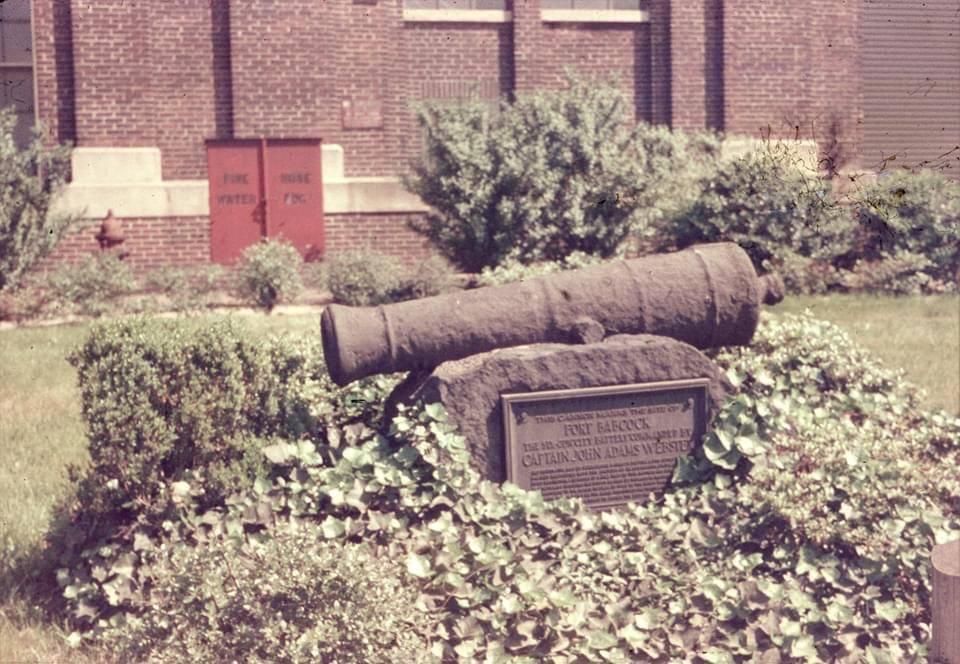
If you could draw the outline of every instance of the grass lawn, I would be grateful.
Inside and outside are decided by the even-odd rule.
[[[0,331],[0,662],[85,662],[63,644],[63,629],[48,622],[28,604],[21,579],[9,574],[11,563],[37,546],[46,528],[52,506],[69,490],[65,469],[69,463],[83,464],[86,452],[74,371],[64,358],[84,337],[89,324]],[[808,308],[818,317],[835,322],[849,332],[855,340],[878,355],[889,367],[905,369],[909,379],[929,390],[928,405],[960,414],[960,297],[889,298],[840,296],[827,298],[790,298],[772,310],[782,312],[799,312]],[[319,334],[319,316],[237,316],[242,325],[258,335],[285,329],[300,334]],[[211,316],[189,319],[198,326],[212,320]]]
[[[848,332],[855,342],[870,351],[889,368],[903,369],[909,381],[927,390],[926,402],[931,409],[941,408],[955,415],[960,415],[960,296],[937,296],[896,298],[861,295],[838,295],[829,297],[789,297],[771,311],[799,313],[808,309],[818,318],[833,322]]]

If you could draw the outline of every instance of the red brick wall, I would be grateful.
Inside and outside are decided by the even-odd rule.
[[[514,6],[515,55],[517,91],[526,92],[538,89],[554,89],[562,87],[568,69],[588,78],[617,80],[628,97],[633,100],[634,116],[638,119],[650,120],[663,114],[661,109],[654,111],[655,102],[662,103],[662,97],[655,96],[652,85],[651,24],[543,23],[539,3],[517,1]]]
[[[840,134],[834,152],[841,157],[857,149],[860,101],[857,43],[858,3],[847,0],[818,0],[808,3],[760,3],[748,0],[648,0],[649,24],[544,24],[538,0],[515,0],[512,24],[403,22],[401,0],[366,5],[347,0],[96,0],[33,0],[39,117],[60,137],[88,146],[160,146],[165,179],[205,178],[205,137],[314,136],[344,147],[347,176],[398,174],[420,147],[410,101],[476,95],[487,98],[561,85],[566,67],[594,76],[616,75],[633,99],[636,117],[692,129],[708,126],[753,136],[815,137],[828,146],[832,132]],[[369,241],[392,252],[420,251],[420,239],[405,230],[404,215],[337,215],[328,217],[328,250]],[[382,128],[344,129],[341,117],[343,100],[382,102]],[[208,235],[196,236],[204,246],[169,254],[176,261],[206,257]],[[164,219],[141,222],[171,234],[170,247],[189,241]],[[137,253],[148,260],[146,244]]]
[[[407,161],[419,153],[420,143],[413,105],[420,100],[440,101],[467,98],[486,100],[495,105],[501,97],[509,97],[513,90],[513,36],[510,24],[472,24],[407,22],[401,32],[404,63],[402,79],[403,112],[400,130],[400,153],[402,161],[393,164],[391,173],[396,173],[405,168]],[[351,159],[348,152],[346,159],[349,166]]]
[[[670,3],[671,83],[671,127],[695,130],[706,127],[706,56],[704,0],[685,0]]]
[[[216,135],[216,114],[213,42],[212,3],[193,0],[165,0],[161,3],[145,0],[149,6],[151,78],[146,84],[150,93],[151,121],[157,129],[157,145],[161,148],[164,179],[193,179],[206,177],[205,139]]]
[[[354,4],[348,1],[320,2],[313,0],[233,0],[230,27],[235,134],[240,138],[259,135],[320,137],[326,142],[344,146],[347,175],[383,175],[396,173],[401,156],[401,139],[406,119],[404,80],[417,72],[407,72],[401,52],[400,3]],[[341,121],[341,104],[345,101],[364,101],[373,99],[382,102],[382,128],[344,130]]]
[[[39,120],[49,131],[54,142],[76,141],[76,131],[74,115],[73,33],[70,0],[32,0],[32,19],[34,24],[33,43],[35,54],[35,86],[37,93],[37,115]]]
[[[107,0],[95,3],[73,0],[71,4],[73,21],[73,47],[75,84],[77,137],[79,144],[89,146],[122,146],[155,145],[157,140],[150,90],[151,78],[149,11],[143,1]]]
[[[167,265],[195,265],[209,262],[209,219],[205,217],[177,217],[173,218],[126,218],[121,220],[126,239],[120,248],[129,253],[127,261],[139,272]],[[422,236],[410,230],[408,223],[417,214],[343,214],[325,216],[326,255],[351,249],[370,249],[412,261],[429,256],[431,252],[429,244]],[[77,223],[64,238],[53,253],[42,261],[39,270],[49,269],[59,264],[79,261],[86,256],[98,252],[99,247],[94,237],[102,221],[89,219]]]
[[[824,146],[830,141],[831,125],[835,124],[840,133],[840,150],[851,155],[859,141],[860,93],[857,49],[858,3],[826,0],[804,3],[757,3],[750,0],[726,0],[724,4],[725,124],[727,131],[756,137],[815,138]]]
[[[68,9],[72,19],[72,65],[74,82],[76,140],[80,146],[158,146],[162,149],[164,178],[181,179],[205,177],[204,139],[215,135],[215,116],[211,5],[190,0],[172,0],[160,4],[143,0],[99,0],[95,3],[73,0]],[[38,48],[38,60],[51,58],[49,47]],[[42,34],[45,17],[36,18],[35,34]],[[42,91],[51,89],[48,81],[37,81]]]
[[[126,240],[121,246],[121,250],[129,253],[127,261],[139,272],[171,265],[185,266],[209,263],[209,219],[205,217],[172,217],[168,218],[129,218],[121,220]],[[44,270],[62,263],[79,261],[84,257],[100,250],[94,236],[99,229],[101,220],[84,220],[75,225],[63,239],[54,252],[43,260],[37,269]]]
[[[423,237],[409,229],[408,221],[418,216],[411,214],[346,214],[325,216],[325,251],[327,256],[350,249],[370,249],[410,261],[427,257],[431,254],[430,244]]]

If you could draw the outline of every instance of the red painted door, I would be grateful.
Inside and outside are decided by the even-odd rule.
[[[247,247],[259,241],[264,235],[264,209],[261,203],[262,197],[260,141],[256,140],[207,141],[207,149],[211,229],[210,248],[211,260],[218,263],[230,264],[236,261]]]
[[[267,139],[266,165],[267,235],[271,237],[282,237],[289,241],[307,258],[318,258],[323,255],[324,239],[321,162],[321,142],[316,139]]]
[[[266,237],[281,237],[290,242],[308,259],[321,257],[324,249],[324,236],[320,139],[230,139],[207,141],[211,231],[211,258],[214,262],[228,264],[235,262],[246,248]]]

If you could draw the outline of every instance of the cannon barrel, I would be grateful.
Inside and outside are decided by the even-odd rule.
[[[432,369],[440,363],[499,348],[546,342],[585,342],[620,333],[670,336],[699,348],[748,344],[757,328],[760,301],[778,302],[776,279],[758,277],[747,254],[734,242],[699,245],[683,251],[603,264],[494,287],[481,288],[375,307],[328,306],[322,314],[321,326],[324,354],[331,377],[340,386],[374,373]]]

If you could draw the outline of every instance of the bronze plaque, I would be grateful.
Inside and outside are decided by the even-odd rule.
[[[579,497],[592,508],[611,507],[644,500],[650,493],[663,490],[670,480],[677,457],[690,453],[705,432],[707,417],[707,389],[709,378],[501,395],[503,411],[508,480],[523,488],[541,491],[545,498]]]
[[[378,129],[383,128],[383,104],[381,99],[373,98],[359,98],[357,99],[344,99],[341,104],[343,129]]]

